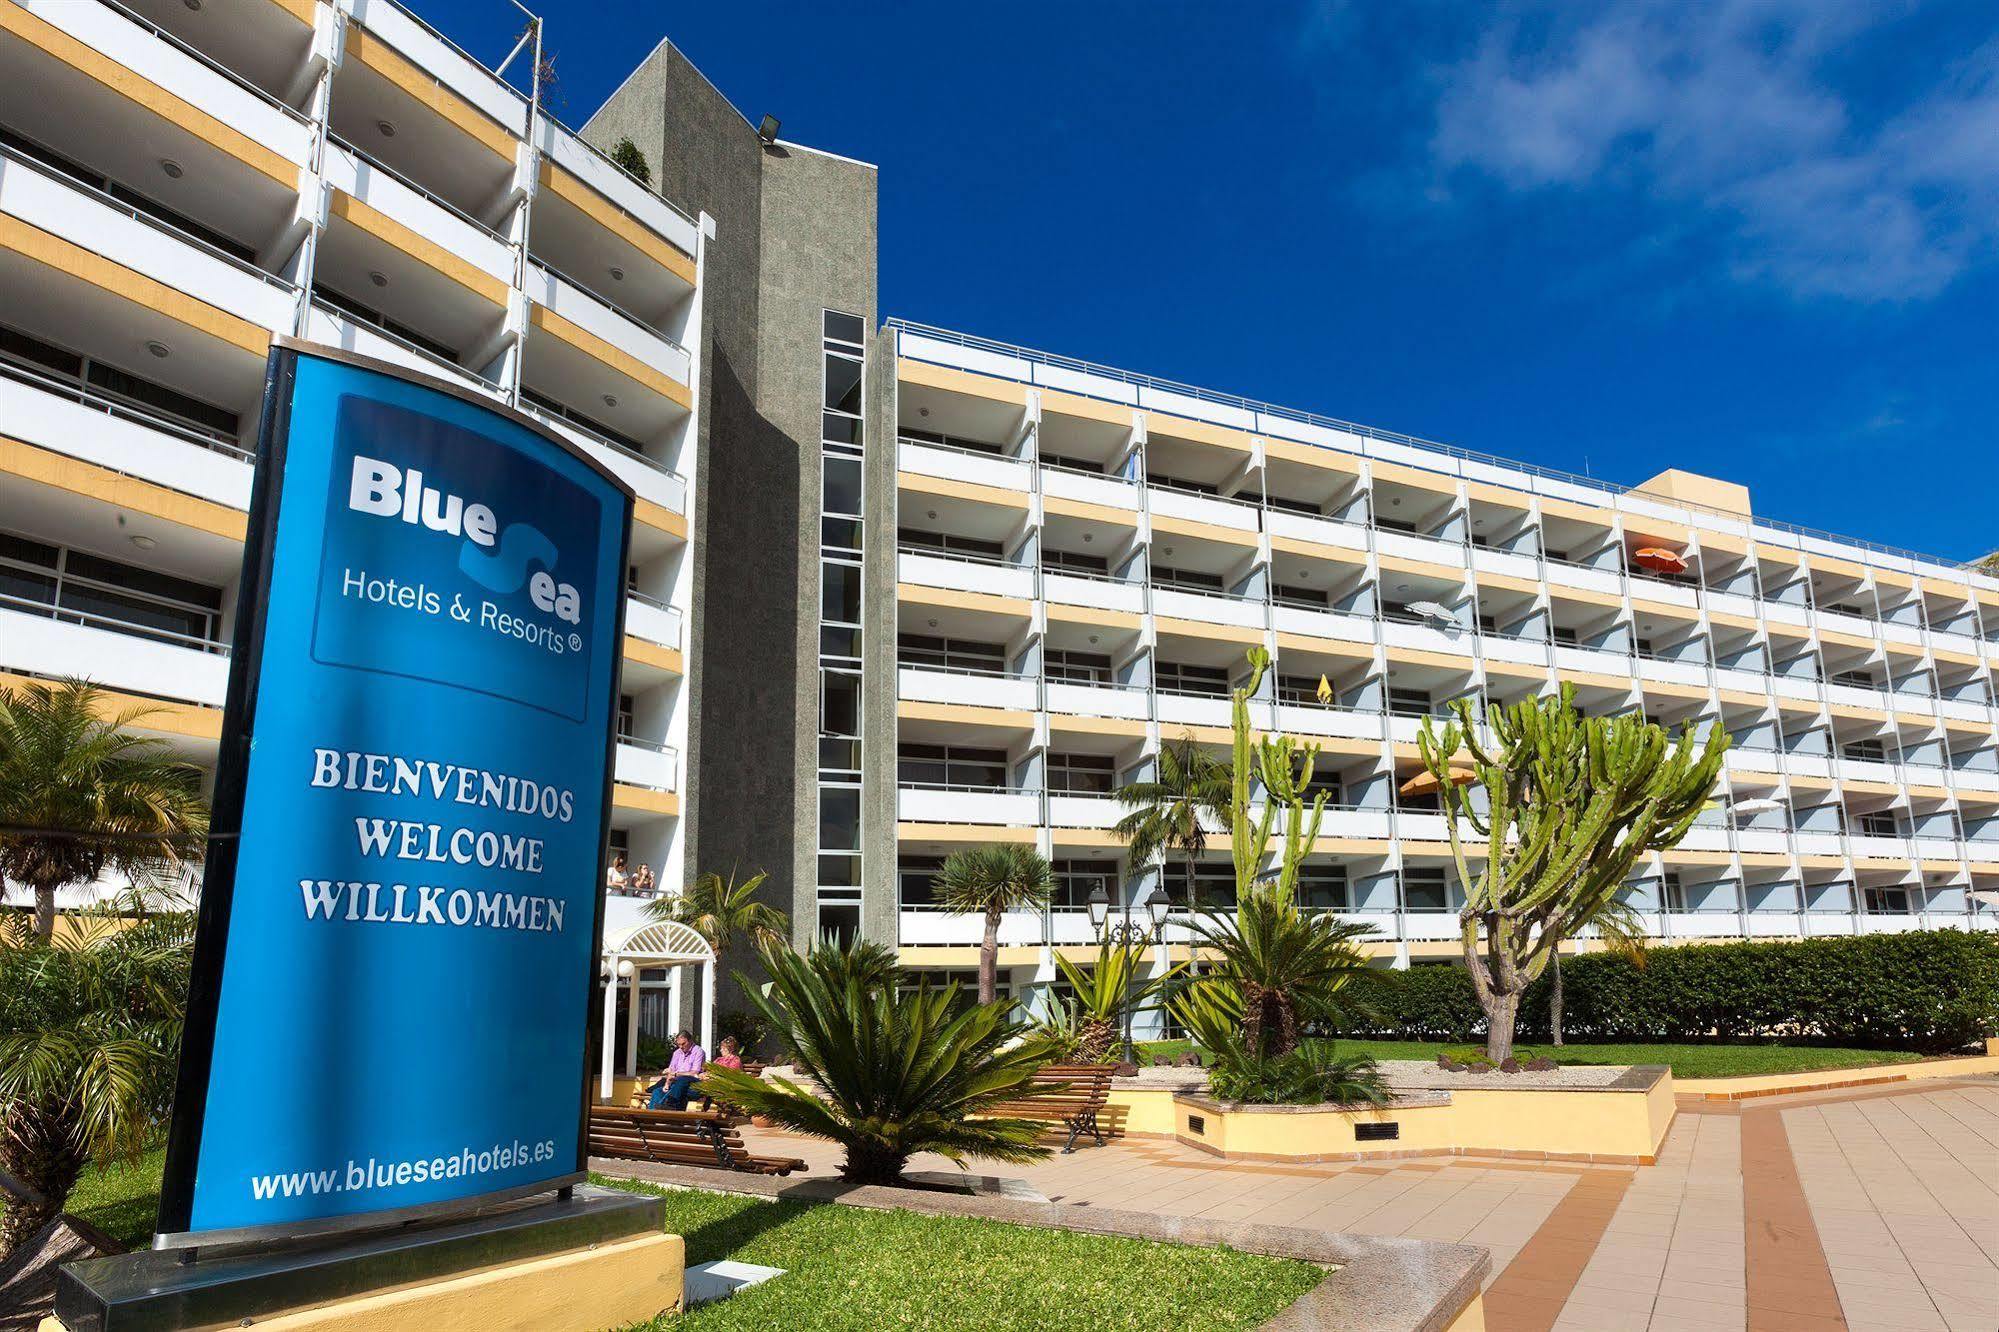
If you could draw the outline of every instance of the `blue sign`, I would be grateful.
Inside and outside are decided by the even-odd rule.
[[[273,352],[216,792],[214,827],[159,1229],[165,1246],[371,1225],[571,1183],[582,1176],[588,1008],[596,972],[631,494],[573,446],[481,401],[343,356],[288,345]]]

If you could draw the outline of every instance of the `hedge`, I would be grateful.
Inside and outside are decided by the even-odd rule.
[[[1775,1039],[1937,1052],[1961,1049],[1999,1028],[1999,936],[1952,930],[1807,940],[1653,946],[1636,960],[1599,952],[1564,960],[1565,1039],[1604,1042]],[[1372,1012],[1350,1023],[1349,1034],[1412,1040],[1468,1040],[1484,1037],[1484,1020],[1463,966],[1429,966],[1392,974],[1365,1000]],[[1544,975],[1531,987],[1521,1006],[1520,1038],[1542,1040],[1548,1032],[1549,978]]]

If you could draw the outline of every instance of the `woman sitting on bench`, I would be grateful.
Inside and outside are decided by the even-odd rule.
[[[702,1074],[706,1063],[705,1051],[695,1042],[691,1033],[683,1030],[675,1038],[675,1051],[659,1080],[652,1085],[648,1109],[682,1111],[687,1109],[692,1090]]]

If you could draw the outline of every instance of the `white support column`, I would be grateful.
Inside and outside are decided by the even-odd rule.
[[[605,960],[610,971],[604,982],[600,1074],[598,1098],[600,1102],[609,1102],[613,1091],[613,1045],[615,1037],[616,959],[612,957]]]
[[[668,1035],[670,1040],[683,1029],[684,1021],[682,1004],[684,964],[673,966],[670,972],[669,985],[669,1026]]]
[[[714,1053],[713,1040],[714,1012],[717,962],[713,957],[700,965],[701,975],[701,996],[700,1039],[702,1048],[711,1059]]]
[[[637,1076],[638,1044],[640,1022],[642,969],[634,964],[628,987],[628,1008],[624,1063],[626,1077]]]

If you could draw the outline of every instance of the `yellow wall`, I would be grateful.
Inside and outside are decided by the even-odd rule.
[[[1162,1090],[1113,1088],[1110,1101],[1123,1112],[1122,1132],[1160,1135],[1162,1119],[1178,1140],[1230,1158],[1306,1160],[1453,1152],[1524,1153],[1651,1163],[1675,1113],[1674,1084],[1668,1075],[1647,1091],[1606,1090],[1452,1089],[1447,1104],[1394,1106],[1383,1110],[1217,1111]],[[1354,1124],[1390,1120],[1400,1125],[1400,1136],[1393,1141],[1361,1142],[1354,1137]],[[1191,1115],[1204,1120],[1203,1132],[1195,1135],[1188,1124]]]

